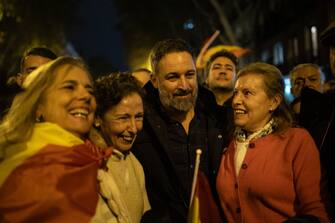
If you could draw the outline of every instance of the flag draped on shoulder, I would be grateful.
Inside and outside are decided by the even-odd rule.
[[[90,222],[95,213],[98,200],[97,173],[101,160],[108,155],[98,149],[88,142],[83,141],[77,137],[66,131],[57,125],[49,123],[40,123],[35,126],[31,139],[24,143],[14,144],[6,148],[6,157],[0,164],[0,221],[9,222],[45,222],[49,223],[56,222]]]
[[[206,176],[199,168],[200,156],[201,152],[197,151],[197,156],[195,166],[194,177],[193,181],[191,198],[188,215],[188,223],[222,223],[223,221],[220,215],[219,210],[215,201],[213,197],[211,189],[208,180]]]

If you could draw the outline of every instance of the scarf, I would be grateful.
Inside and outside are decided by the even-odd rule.
[[[248,136],[247,131],[239,127],[236,128],[234,134],[235,139],[239,142],[244,142],[249,141],[266,136],[270,134],[275,130],[277,126],[274,120],[275,119],[271,119],[264,127]]]

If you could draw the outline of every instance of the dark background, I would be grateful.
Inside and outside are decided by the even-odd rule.
[[[20,57],[26,49],[34,46],[43,45],[50,48],[60,55],[68,54],[84,58],[95,76],[118,70],[128,70],[147,66],[147,59],[150,49],[156,41],[170,37],[181,37],[188,41],[198,53],[205,40],[216,30],[220,30],[221,34],[214,44],[239,45],[252,51],[242,58],[242,65],[249,62],[262,60],[277,65],[286,74],[295,64],[305,62],[314,62],[322,65],[327,75],[328,54],[325,47],[317,43],[317,48],[313,52],[313,37],[311,30],[316,30],[317,38],[330,21],[335,20],[335,0],[329,0],[194,0],[58,0],[0,0],[0,77],[2,84],[10,76],[18,73]]]

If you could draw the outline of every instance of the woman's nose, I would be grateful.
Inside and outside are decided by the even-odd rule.
[[[137,133],[136,120],[134,118],[130,118],[132,119],[129,119],[128,126],[129,131],[131,131],[131,132],[136,134]]]
[[[95,96],[93,96],[91,91],[88,89],[82,86],[83,87],[79,87],[79,89],[77,93],[78,93],[80,99],[88,101],[92,99]]]
[[[233,106],[235,104],[240,104],[241,102],[241,94],[237,93],[234,93],[232,102]]]

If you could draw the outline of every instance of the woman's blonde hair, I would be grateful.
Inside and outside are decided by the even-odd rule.
[[[258,62],[252,63],[246,66],[239,71],[237,75],[237,79],[248,74],[251,74],[261,76],[264,82],[265,92],[269,98],[273,98],[277,95],[281,97],[281,101],[279,105],[272,113],[272,117],[275,122],[277,127],[274,132],[280,132],[288,127],[292,126],[293,120],[291,111],[286,101],[285,102],[284,92],[285,86],[284,82],[283,77],[280,70],[276,67],[270,64]]]
[[[15,97],[11,106],[7,114],[4,118],[0,125],[0,148],[2,149],[7,145],[15,143],[27,141],[30,137],[37,118],[36,113],[37,108],[45,94],[46,90],[50,88],[56,79],[57,70],[64,65],[70,65],[79,67],[87,72],[92,81],[92,79],[85,64],[81,59],[66,56],[59,58],[41,66],[30,74],[24,82],[23,86],[24,90]]]

